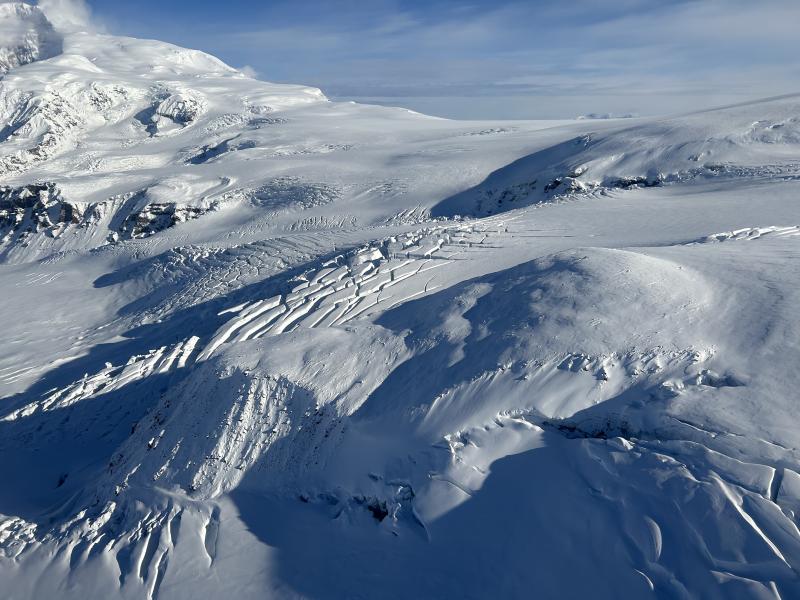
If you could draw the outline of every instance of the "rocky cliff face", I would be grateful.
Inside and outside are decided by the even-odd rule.
[[[54,227],[60,224],[79,223],[83,216],[83,211],[77,205],[67,202],[62,199],[60,190],[52,183],[43,183],[26,185],[19,187],[0,186],[0,229],[7,235],[18,231],[35,232]]]
[[[182,206],[174,202],[147,202],[145,192],[114,198],[98,203],[81,203],[66,199],[62,191],[55,183],[45,182],[17,186],[0,186],[0,249],[6,249],[13,244],[25,244],[29,237],[38,234],[56,238],[70,227],[85,228],[107,224],[109,231],[106,240],[112,242],[128,239],[139,239],[148,237],[182,222],[197,218],[216,207]],[[108,217],[119,211],[127,212],[126,216],[113,222],[106,223]]]

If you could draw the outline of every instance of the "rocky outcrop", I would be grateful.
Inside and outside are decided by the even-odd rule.
[[[179,223],[198,218],[210,210],[214,210],[214,206],[208,209],[195,206],[182,205],[172,202],[165,203],[148,203],[144,207],[129,214],[123,222],[118,232],[112,232],[112,235],[117,234],[117,239],[135,239],[147,237],[171,227]]]
[[[112,220],[106,224],[109,230],[107,241],[112,242],[129,239],[139,239],[148,237],[182,222],[189,221],[217,208],[216,204],[205,206],[187,205],[175,202],[142,202],[142,194],[130,194],[110,198],[106,201],[94,203],[81,203],[66,199],[58,186],[53,181],[19,186],[0,186],[0,245],[23,243],[30,235],[42,233],[56,238],[70,226],[82,228],[103,225],[107,218],[119,211],[128,213],[124,218]]]
[[[52,183],[39,183],[16,187],[0,186],[0,231],[5,230],[6,235],[12,232],[22,229],[32,232],[36,232],[46,228],[51,228],[59,224],[79,223],[83,217],[83,210],[75,204],[66,201],[62,198],[60,190]]]

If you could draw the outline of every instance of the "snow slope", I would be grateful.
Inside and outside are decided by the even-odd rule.
[[[495,123],[447,121],[393,108],[329,102],[318,89],[258,82],[202,53],[156,42],[64,31],[62,51],[13,63],[0,83],[0,312],[4,317],[0,364],[0,587],[7,598],[377,597],[786,598],[800,597],[800,435],[795,427],[800,325],[799,96],[668,118]],[[25,5],[0,4],[1,23],[35,22],[34,31],[51,31],[41,12]]]
[[[652,119],[608,132],[593,132],[581,135],[523,158],[496,171],[479,186],[442,201],[432,212],[436,215],[463,214],[483,216],[573,193],[604,193],[609,190],[668,185],[698,178],[721,177],[798,177],[797,147],[800,142],[800,97],[787,96],[676,117]]]

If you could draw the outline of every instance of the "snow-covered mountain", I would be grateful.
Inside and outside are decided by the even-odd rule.
[[[0,4],[0,58],[0,314],[3,318],[0,370],[0,588],[7,598],[398,597],[790,598],[800,596],[800,437],[793,419],[798,402],[800,346],[800,95],[665,118],[503,122],[451,122],[395,108],[331,102],[316,88],[259,82],[203,53],[156,42],[77,31],[56,32],[39,9],[24,4]]]
[[[0,38],[2,42],[0,46],[0,76],[7,73],[10,69],[36,61],[50,58],[62,52],[62,37],[55,30],[44,14],[35,6],[19,3],[1,3],[0,8]]]

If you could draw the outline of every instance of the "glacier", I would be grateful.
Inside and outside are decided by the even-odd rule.
[[[34,5],[0,3],[0,399],[0,591],[8,599],[61,598],[476,598],[787,598],[800,597],[800,434],[792,416],[800,398],[800,94],[681,115],[553,121],[454,121],[396,108],[329,101],[318,88],[261,82],[201,51],[74,28],[60,32]]]

